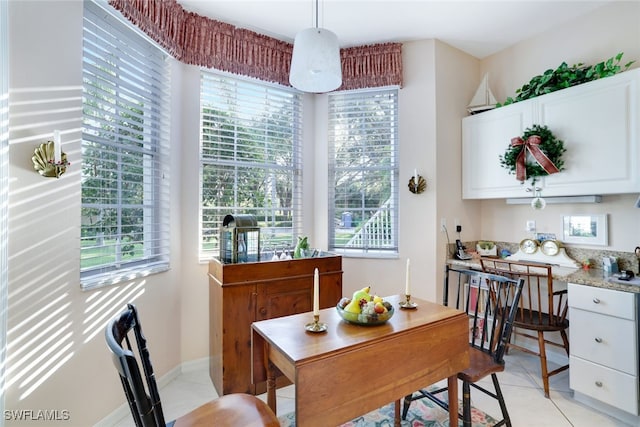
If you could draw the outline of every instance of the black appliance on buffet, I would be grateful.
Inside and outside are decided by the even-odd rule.
[[[226,263],[255,262],[259,261],[260,247],[260,230],[255,216],[246,214],[232,215],[229,214],[224,217],[220,231],[220,261]]]

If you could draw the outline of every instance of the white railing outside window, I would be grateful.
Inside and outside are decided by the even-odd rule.
[[[83,98],[81,280],[84,289],[166,270],[169,266],[169,182],[167,174],[168,138],[169,72],[167,55],[130,26],[123,23],[92,2],[85,1],[83,33]]]

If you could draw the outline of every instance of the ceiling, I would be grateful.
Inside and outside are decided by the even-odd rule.
[[[498,1],[458,0],[319,0],[319,26],[333,31],[339,38],[341,47],[346,47],[389,42],[403,42],[415,40],[438,39],[475,57],[481,59],[557,25],[599,8],[612,0],[504,0]],[[292,43],[297,32],[305,28],[315,26],[315,2],[311,0],[177,0],[185,9],[208,17]]]

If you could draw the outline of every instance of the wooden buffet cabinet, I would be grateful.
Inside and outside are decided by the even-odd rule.
[[[219,395],[240,392],[260,395],[266,391],[266,382],[255,384],[251,383],[251,322],[289,315],[312,311],[314,269],[318,267],[320,280],[319,291],[319,299],[320,309],[335,306],[342,296],[342,260],[340,256],[331,255],[303,259],[227,264],[221,263],[217,258],[209,262],[209,322],[210,376]]]

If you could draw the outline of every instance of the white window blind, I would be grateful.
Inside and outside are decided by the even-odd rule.
[[[398,195],[398,88],[379,89],[337,93],[329,95],[329,220],[329,249],[341,253],[359,255],[365,254],[373,256],[398,253],[397,217]]]
[[[226,214],[250,214],[256,217],[260,228],[261,247],[264,251],[293,246],[301,229],[301,114],[301,95],[292,89],[228,75],[203,71],[201,75],[201,188],[200,259],[206,259],[219,255],[219,229]]]
[[[169,252],[168,177],[163,165],[168,152],[168,101],[169,75],[167,57],[162,51],[133,29],[113,17],[92,2],[84,2],[83,58],[82,222],[81,233],[81,281],[84,288],[122,281],[168,269]]]

